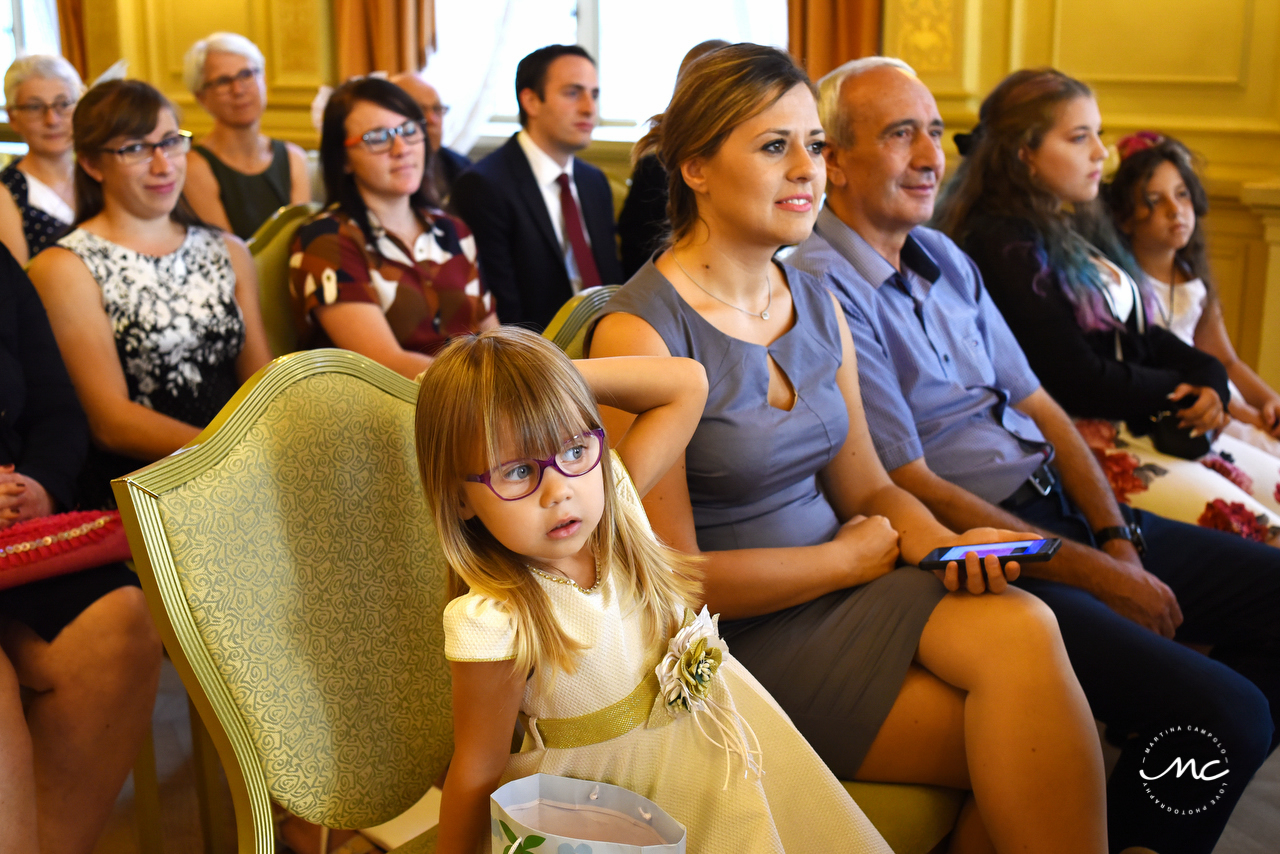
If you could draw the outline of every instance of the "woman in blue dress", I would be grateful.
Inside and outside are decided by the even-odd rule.
[[[912,496],[894,486],[877,459],[863,415],[852,340],[841,309],[819,281],[773,262],[776,251],[809,235],[825,180],[823,140],[811,83],[786,55],[771,48],[740,44],[716,52],[690,68],[640,149],[656,149],[671,178],[669,209],[673,232],[668,249],[640,270],[611,303],[590,344],[592,357],[642,354],[692,356],[707,369],[710,390],[704,416],[684,456],[644,502],[656,531],[673,546],[704,556],[706,597],[733,652],[772,693],[829,766],[843,779],[928,783],[972,789],[950,850],[1102,851],[1106,848],[1104,783],[1096,730],[1051,613],[1035,598],[1010,587],[993,557],[985,566],[989,596],[975,555],[967,557],[967,590],[960,592],[954,565],[943,581],[912,566],[934,547],[1011,538],[1007,532],[981,528],[958,535],[942,526]]]

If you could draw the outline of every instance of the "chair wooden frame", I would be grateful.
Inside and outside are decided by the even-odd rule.
[[[247,854],[275,854],[271,801],[264,773],[247,727],[195,626],[164,531],[158,498],[224,460],[280,390],[321,370],[352,375],[409,404],[416,402],[417,385],[354,353],[338,350],[314,350],[281,357],[260,370],[237,393],[205,430],[180,452],[112,482],[147,601],[171,659],[206,727],[227,773],[236,817],[238,850]]]
[[[295,350],[297,343],[297,331],[294,326],[292,298],[289,293],[288,246],[284,247],[283,260],[285,266],[282,272],[283,281],[268,281],[260,265],[260,254],[283,234],[293,235],[302,224],[321,209],[318,203],[301,203],[281,207],[266,220],[246,243],[259,273],[259,301],[271,348],[279,356]]]
[[[604,285],[585,290],[574,296],[562,306],[543,332],[544,337],[548,338],[572,358],[583,358],[581,336],[585,327],[600,314],[604,307],[621,286],[617,285]]]

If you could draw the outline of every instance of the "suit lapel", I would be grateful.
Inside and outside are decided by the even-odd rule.
[[[556,238],[554,228],[543,196],[526,157],[514,135],[503,147],[508,169],[514,180],[516,196],[525,207],[528,214],[537,225],[540,232],[554,250],[557,257],[563,257],[563,249]]]

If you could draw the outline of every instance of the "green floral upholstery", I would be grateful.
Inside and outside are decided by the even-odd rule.
[[[180,644],[181,671],[191,691],[206,694],[242,774],[258,825],[263,793],[308,820],[334,827],[366,827],[391,819],[418,800],[445,768],[452,750],[449,668],[443,654],[444,566],[417,475],[413,438],[414,384],[356,354],[324,349],[280,358],[247,385],[194,447],[115,483],[135,553],[154,612],[159,598],[168,620],[166,642]]]

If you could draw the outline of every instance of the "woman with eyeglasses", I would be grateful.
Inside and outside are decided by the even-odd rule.
[[[17,59],[5,73],[4,91],[10,126],[28,146],[27,154],[0,172],[0,182],[8,192],[0,192],[0,240],[22,265],[67,231],[74,217],[72,113],[84,87],[74,67],[61,56],[32,55]]]
[[[260,129],[266,102],[263,54],[253,42],[239,34],[219,32],[195,43],[184,57],[184,81],[196,99],[214,119],[213,129],[195,146],[196,156],[190,158],[186,197],[200,219],[248,239],[279,207],[312,201],[306,154],[300,146],[267,137]]]
[[[179,129],[174,108],[160,92],[140,80],[115,80],[95,86],[80,100],[75,117],[77,227],[34,261],[29,272],[46,308],[61,353],[89,422],[93,443],[83,494],[89,507],[110,504],[109,479],[167,455],[193,439],[238,390],[239,386],[271,357],[259,311],[255,270],[242,240],[203,224],[182,198],[191,133]]]
[[[333,91],[323,113],[320,153],[328,208],[299,230],[291,254],[291,290],[305,346],[336,346],[358,352],[412,379],[426,368],[433,354],[452,337],[498,326],[495,302],[479,278],[474,241],[468,228],[459,220],[432,206],[422,189],[423,169],[430,150],[420,107],[404,90],[384,79],[362,78],[349,81]]]

